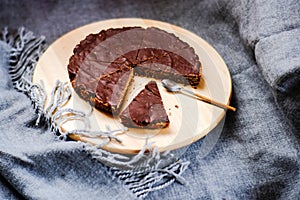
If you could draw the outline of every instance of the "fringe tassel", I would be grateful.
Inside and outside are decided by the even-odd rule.
[[[111,173],[125,184],[138,198],[143,198],[147,196],[150,192],[158,190],[168,186],[176,181],[182,184],[186,184],[186,181],[180,176],[187,168],[190,162],[184,162],[179,160],[162,168],[159,168],[156,166],[152,168],[145,169],[127,170],[128,171],[123,170],[119,170],[115,168],[110,169]]]
[[[91,154],[93,158],[108,166],[108,170],[113,178],[117,178],[126,185],[139,198],[145,198],[150,192],[164,188],[176,181],[185,185],[185,180],[181,175],[187,168],[190,162],[185,162],[176,159],[174,155],[169,152],[160,153],[157,148],[152,148],[152,144],[147,141],[145,145],[138,154],[133,156],[127,155],[123,155],[109,152],[101,148],[112,140],[123,142],[115,136],[127,130],[126,128],[116,130],[112,130],[107,126],[105,131],[87,131],[89,127],[89,122],[88,117],[92,111],[92,107],[88,113],[68,108],[63,108],[71,96],[71,88],[65,83],[57,81],[52,91],[48,105],[45,105],[47,97],[44,87],[44,83],[38,84],[33,84],[31,80],[36,63],[39,57],[45,48],[45,37],[36,38],[32,32],[26,30],[22,27],[15,36],[10,34],[6,27],[2,33],[2,40],[11,46],[12,50],[10,54],[10,76],[15,89],[26,94],[31,100],[34,108],[37,114],[36,126],[40,126],[42,121],[45,125],[62,140],[66,140],[69,134],[83,135],[87,137],[99,137],[103,138],[103,143],[97,146],[85,143],[83,145],[86,151]],[[86,129],[81,130],[63,131],[60,126],[71,120],[77,120],[84,123]]]

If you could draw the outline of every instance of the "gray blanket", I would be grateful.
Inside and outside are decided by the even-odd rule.
[[[199,152],[203,141],[196,142],[187,149],[181,158],[191,162],[188,168],[182,175],[188,183],[184,186],[177,182],[147,194],[146,199],[300,199],[300,161],[299,156],[300,134],[300,2],[296,0],[278,1],[274,0],[230,1],[223,0],[215,1],[127,1],[90,1],[86,2],[76,1],[2,1],[0,9],[0,22],[2,27],[16,28],[23,25],[37,35],[45,35],[49,44],[66,32],[90,22],[119,17],[136,17],[156,19],[181,26],[199,35],[213,46],[221,55],[228,66],[232,76],[233,90],[232,105],[238,108],[237,112],[228,112],[223,130],[216,144],[204,158]],[[126,184],[113,176],[106,166],[92,159],[91,155],[84,151],[82,143],[71,141],[61,141],[46,128],[37,128],[33,126],[37,116],[28,97],[14,89],[9,74],[8,57],[12,47],[4,42],[0,42],[0,181],[0,199],[132,199],[136,197]]]

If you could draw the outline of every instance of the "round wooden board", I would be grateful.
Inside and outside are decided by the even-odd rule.
[[[40,83],[40,79],[44,81],[47,94],[50,95],[56,81],[68,82],[71,88],[68,76],[67,67],[69,59],[75,46],[90,33],[98,33],[101,29],[115,28],[127,26],[134,26],[149,27],[154,26],[174,34],[194,48],[203,66],[203,72],[202,79],[198,87],[195,89],[188,86],[187,88],[215,100],[229,105],[231,94],[232,83],[230,74],[226,65],[220,55],[208,43],[198,36],[180,27],[163,22],[145,19],[133,18],[122,18],[102,21],[86,25],[76,29],[62,36],[52,44],[48,48],[40,58],[36,66],[33,78],[33,83]],[[222,109],[181,94],[175,94],[167,92],[163,87],[160,80],[156,80],[167,112],[170,120],[170,125],[168,128],[155,130],[130,128],[124,133],[117,136],[122,140],[122,144],[115,142],[111,142],[103,148],[113,152],[124,153],[137,153],[145,144],[146,138],[162,151],[176,149],[190,144],[200,139],[210,132],[221,120],[225,115],[226,111]],[[91,125],[90,130],[105,130],[106,125],[109,125],[111,129],[119,129],[122,125],[117,117],[112,117],[99,111],[94,109],[90,117]],[[124,108],[131,100],[144,86],[150,79],[141,77],[134,77],[134,81],[130,88],[124,103]],[[89,109],[88,103],[83,100],[72,90],[72,96],[69,102],[64,106],[79,110],[86,111]],[[101,143],[102,139],[98,138],[91,138],[73,135],[72,138],[78,140],[95,144]],[[61,128],[68,130],[81,129],[81,123],[68,122]]]

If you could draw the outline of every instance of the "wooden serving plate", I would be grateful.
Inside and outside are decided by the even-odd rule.
[[[215,100],[229,105],[232,88],[231,77],[227,67],[223,60],[216,50],[200,37],[180,27],[163,22],[145,19],[133,18],[123,18],[101,21],[86,25],[69,32],[61,37],[48,47],[37,63],[33,78],[33,83],[40,83],[40,79],[44,81],[47,93],[49,96],[56,81],[68,82],[71,88],[68,76],[67,67],[69,59],[75,46],[90,33],[97,33],[103,29],[123,27],[126,26],[136,26],[147,27],[154,26],[174,34],[194,48],[203,66],[203,72],[202,79],[198,87],[194,88],[187,86],[187,88]],[[222,109],[181,94],[175,94],[167,92],[163,87],[160,80],[156,80],[167,112],[170,120],[170,126],[167,128],[154,130],[129,128],[129,130],[118,136],[122,141],[121,144],[117,142],[111,142],[103,148],[113,152],[124,153],[137,153],[145,144],[146,137],[151,142],[155,142],[154,145],[158,147],[160,151],[171,150],[186,146],[200,139],[210,132],[221,120],[225,115],[226,111]],[[105,130],[105,126],[109,125],[111,129],[118,129],[122,126],[118,118],[110,116],[95,109],[90,116],[91,126],[89,130]],[[125,107],[132,99],[144,86],[151,78],[135,77],[124,102]],[[79,110],[87,111],[89,107],[88,103],[83,100],[73,91],[71,99],[65,106]],[[72,139],[98,144],[103,141],[99,138],[91,138],[80,136],[72,135]],[[68,122],[61,128],[68,130],[81,129],[81,123]]]

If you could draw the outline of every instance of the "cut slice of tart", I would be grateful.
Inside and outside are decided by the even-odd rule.
[[[168,126],[170,122],[168,116],[164,107],[162,99],[159,90],[155,81],[150,81],[145,87],[132,101],[124,110],[120,115],[120,117],[122,124],[128,127],[139,128],[146,128],[151,129],[164,128]]]

